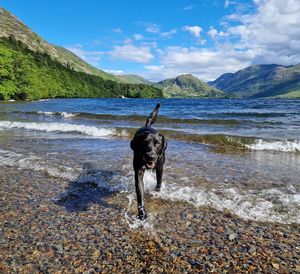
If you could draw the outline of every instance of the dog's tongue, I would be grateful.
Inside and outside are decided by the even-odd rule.
[[[148,168],[152,168],[150,169],[154,168],[155,164],[154,162],[149,162],[151,163],[146,163],[146,167]]]

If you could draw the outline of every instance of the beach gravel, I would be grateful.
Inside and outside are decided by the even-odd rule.
[[[128,193],[112,193],[93,184],[77,187],[67,181],[50,177],[43,173],[6,167],[0,169],[0,273],[150,273],[300,273],[300,226],[296,224],[287,225],[271,223],[264,223],[244,220],[233,215],[228,210],[220,212],[208,207],[194,207],[186,203],[159,200],[147,195],[146,199],[149,216],[149,221],[135,226],[135,202],[128,208]]]

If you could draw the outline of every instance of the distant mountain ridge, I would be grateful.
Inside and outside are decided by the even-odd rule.
[[[13,36],[17,41],[21,41],[25,45],[31,50],[35,52],[39,52],[47,54],[62,64],[77,71],[85,73],[102,77],[104,79],[108,79],[117,81],[119,80],[115,75],[107,73],[101,70],[95,68],[87,63],[81,59],[76,55],[70,51],[63,47],[57,46],[50,44],[24,24],[16,17],[8,11],[0,7],[0,38],[7,38]]]
[[[221,91],[216,88],[210,86],[206,83],[202,81],[194,76],[190,74],[184,74],[176,77],[168,79],[158,82],[155,86],[163,88],[162,89],[165,97],[214,97],[216,98],[225,96],[225,94]]]
[[[52,45],[33,32],[15,17],[4,9],[0,8],[0,100],[32,100],[48,98],[100,98],[107,97],[114,98],[118,97],[159,98],[163,97],[162,90],[149,85],[121,83],[117,77],[92,67],[71,52],[64,48]]]
[[[253,98],[276,97],[300,97],[300,64],[289,66],[285,66],[274,64],[268,65],[254,65],[238,71],[234,73],[226,73],[222,75],[215,80],[207,83],[212,86],[218,88],[227,93],[236,95],[242,97]]]
[[[162,89],[165,97],[170,98],[183,98],[187,97],[192,98],[198,98],[202,97],[217,98],[224,97],[227,95],[219,90],[215,88],[210,86],[196,77],[190,74],[183,74],[178,76],[174,78],[171,78],[157,82],[152,82],[145,79],[137,75],[128,75],[119,75],[119,77],[122,77],[122,80],[127,83],[140,83],[153,86]]]
[[[138,75],[132,74],[119,74],[115,75],[120,79],[121,82],[132,84],[146,84],[151,85],[152,83],[151,81],[147,80],[144,78]]]

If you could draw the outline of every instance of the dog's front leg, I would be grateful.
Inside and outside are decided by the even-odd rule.
[[[155,189],[156,191],[160,191],[162,183],[163,171],[163,165],[162,165],[156,168],[156,174],[157,184]]]
[[[139,170],[135,170],[135,184],[137,197],[138,211],[138,217],[142,220],[143,220],[147,218],[147,214],[144,207],[144,185],[143,181],[144,173],[144,169],[137,169]]]

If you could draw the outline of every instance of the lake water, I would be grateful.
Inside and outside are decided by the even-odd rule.
[[[238,100],[210,99],[163,99],[161,109],[154,127],[163,133],[168,140],[167,159],[165,166],[164,185],[160,193],[154,192],[155,178],[154,173],[148,172],[145,177],[146,191],[153,199],[188,202],[200,210],[201,206],[208,206],[220,210],[227,209],[245,219],[285,223],[300,223],[300,100]],[[0,103],[0,166],[11,166],[20,170],[29,169],[45,172],[45,176],[63,178],[70,181],[79,178],[86,181],[93,179],[101,186],[122,192],[128,196],[129,203],[135,199],[132,158],[129,142],[137,128],[142,126],[158,100],[151,99],[58,99],[17,103]]]

